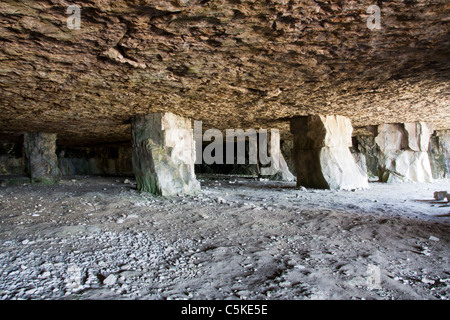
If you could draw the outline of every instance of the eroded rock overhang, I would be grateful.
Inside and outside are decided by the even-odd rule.
[[[354,127],[391,123],[432,122],[437,130],[450,128],[449,88],[450,68],[449,1],[420,0],[416,1],[318,1],[306,0],[276,1],[203,1],[197,0],[158,1],[19,1],[5,0],[0,5],[0,126],[2,132],[23,133],[30,131],[58,132],[59,143],[116,142],[130,140],[131,131],[130,118],[135,115],[156,112],[169,112],[203,122],[205,128],[279,128],[282,135],[289,135],[289,118],[313,114],[337,114],[349,117]],[[376,3],[380,9],[380,29],[368,29],[368,7]],[[73,13],[66,10],[71,3],[80,7],[80,29],[68,29],[67,20]]]

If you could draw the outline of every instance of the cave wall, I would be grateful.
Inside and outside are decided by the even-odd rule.
[[[57,150],[59,166],[62,174],[65,175],[117,175],[119,174],[132,175],[133,171],[131,159],[132,146],[102,147],[61,147]]]
[[[367,174],[370,180],[378,180],[378,154],[379,148],[376,143],[374,135],[370,134],[364,134],[352,137],[352,146],[350,150],[355,159],[357,163]]]
[[[131,146],[125,145],[119,146],[74,147],[68,147],[58,146],[56,151],[59,169],[62,175],[133,175],[131,159]],[[0,175],[23,175],[28,174],[26,159],[23,149],[23,142],[14,143],[10,142],[0,142]]]
[[[378,126],[368,126],[362,130],[352,138],[353,144],[351,151],[360,166],[366,171],[370,178],[374,179],[378,178],[380,151],[380,146],[376,143],[375,138],[378,134]],[[450,130],[434,130],[431,135],[428,147],[424,146],[422,148],[427,150],[429,160],[433,179],[445,179],[449,177],[450,167]],[[399,150],[409,151],[409,143],[407,140],[407,135],[403,134],[403,147],[399,147]],[[396,125],[402,127],[404,124],[398,124]]]
[[[25,174],[25,156],[24,158],[22,143],[2,142],[4,143],[0,143],[0,175],[10,175]]]
[[[131,146],[125,144],[117,146],[71,147],[58,146],[57,151],[59,168],[62,175],[133,175],[131,159]],[[449,177],[450,167],[450,130],[435,130],[431,136],[428,151],[433,179],[445,179]],[[378,146],[375,141],[376,132],[363,132],[352,137],[353,144],[350,149],[358,164],[368,175],[371,180],[377,179],[378,163]],[[25,156],[23,150],[23,140],[17,142],[0,142],[0,175],[22,175],[27,174]],[[259,165],[248,164],[248,144],[246,144],[246,164],[216,164],[208,165],[204,163],[195,165],[195,173],[214,173],[259,176]],[[293,145],[293,140],[282,140],[281,145],[281,151],[291,172],[296,174],[291,154]],[[225,155],[225,143],[224,150]]]
[[[292,158],[293,140],[280,140],[279,135],[274,135],[274,132],[269,132],[267,141],[270,145],[266,151],[268,156],[273,157],[271,161],[275,161],[274,167],[270,167],[274,164],[261,164],[259,142],[255,145],[258,155],[256,161],[258,163],[250,163],[250,143],[249,139],[245,138],[245,150],[244,155],[245,163],[239,163],[238,156],[238,144],[236,141],[232,142],[224,142],[221,149],[222,155],[222,163],[216,163],[208,164],[204,162],[195,165],[195,169],[196,173],[205,174],[216,174],[235,175],[259,177],[266,178],[272,180],[278,180],[291,181],[295,180],[295,169]],[[227,164],[227,150],[234,149],[234,159],[232,164]],[[209,143],[203,143],[201,147],[203,152],[208,147]],[[279,144],[276,143],[272,144],[272,136],[279,140]],[[258,140],[262,138],[258,133],[256,136]],[[273,174],[269,170],[274,170]]]

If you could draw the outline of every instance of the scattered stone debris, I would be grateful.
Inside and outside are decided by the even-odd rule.
[[[228,203],[227,202],[225,199],[221,197],[217,197],[217,200],[216,198],[217,203],[224,204]]]
[[[68,183],[55,186],[51,197],[37,186],[11,186],[0,191],[0,218],[2,222],[0,236],[0,299],[263,299],[348,299],[355,297],[370,299],[450,299],[450,281],[445,267],[448,256],[448,217],[435,217],[435,212],[444,213],[448,208],[432,207],[426,202],[402,201],[412,189],[397,185],[391,188],[374,184],[370,194],[313,190],[301,192],[291,183],[238,180],[236,184],[204,182],[202,194],[167,199],[140,193],[119,182],[114,186],[108,178],[79,177],[76,186]],[[428,185],[414,185],[419,200],[430,194]],[[31,216],[38,208],[40,217]],[[373,197],[384,200],[374,204]],[[438,188],[448,189],[448,182]],[[402,286],[394,285],[392,281],[400,282]]]
[[[449,196],[447,192],[448,191],[438,191],[434,192],[434,199],[438,200],[439,201],[444,200],[446,198],[450,201],[448,198]]]
[[[116,284],[117,280],[117,278],[114,274],[110,274],[109,276],[104,279],[103,284],[108,286],[112,286]]]

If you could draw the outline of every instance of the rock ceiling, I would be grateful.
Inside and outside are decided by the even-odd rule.
[[[27,1],[1,0],[0,8],[0,135],[33,131],[57,132],[62,143],[114,142],[130,140],[130,117],[135,114],[165,111],[203,121],[203,128],[280,128],[285,136],[289,134],[289,118],[300,115],[317,114],[337,114],[350,117],[354,127],[396,122],[431,121],[438,128],[450,128],[450,4],[449,0],[358,1],[268,0],[253,1],[239,0],[199,0],[147,1],[143,0]],[[80,29],[70,29],[65,21],[73,15],[65,10],[74,3],[80,8]],[[369,29],[367,7],[379,5],[381,29]]]

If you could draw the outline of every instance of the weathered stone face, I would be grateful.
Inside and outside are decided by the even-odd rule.
[[[268,177],[272,180],[295,181],[295,177],[290,171],[287,164],[281,151],[280,144],[280,135],[278,130],[271,130],[270,133],[269,154],[270,152],[270,167],[261,167],[261,175]]]
[[[291,131],[294,135],[294,139],[296,148],[305,150],[326,147],[340,147],[345,146],[349,147],[352,145],[351,138],[353,128],[349,119],[341,116],[329,116],[316,115],[308,117],[300,117],[291,120]]]
[[[432,181],[432,175],[428,153],[428,148],[430,137],[433,131],[431,125],[426,123],[418,122],[419,123],[397,124],[386,124],[378,126],[378,135],[374,138],[379,148],[378,159],[378,175],[381,181],[386,182],[400,182],[405,181],[424,182],[428,182]]]
[[[410,123],[424,120],[435,123],[438,129],[450,128],[448,95],[450,74],[448,24],[448,1],[315,1],[311,0],[235,1],[228,0],[202,1],[153,1],[97,0],[76,2],[80,7],[81,26],[79,30],[70,30],[66,25],[68,3],[63,1],[31,0],[18,1],[2,0],[0,7],[0,109],[0,132],[56,131],[62,144],[84,144],[88,142],[129,141],[131,116],[153,112],[172,112],[181,116],[204,121],[204,128],[280,128],[283,137],[289,131],[287,119],[312,114],[341,114],[351,119],[353,126],[377,125],[383,123]],[[369,30],[367,8],[376,2],[381,8],[381,30]]]
[[[368,177],[358,165],[350,152],[352,127],[349,119],[341,116],[324,116],[316,115],[314,116],[295,118],[291,120],[291,131],[294,136],[294,143],[293,154],[297,175],[297,185],[301,186],[325,189],[343,189],[368,188]]]
[[[151,193],[165,196],[169,196],[186,193],[192,193],[200,190],[200,184],[196,179],[194,171],[195,155],[195,148],[192,130],[190,120],[168,113],[156,113],[154,114],[137,116],[132,119],[133,154],[132,159],[138,190]]]
[[[0,143],[0,175],[7,174],[23,174],[24,172],[25,163],[22,150],[23,144],[13,143]]]

